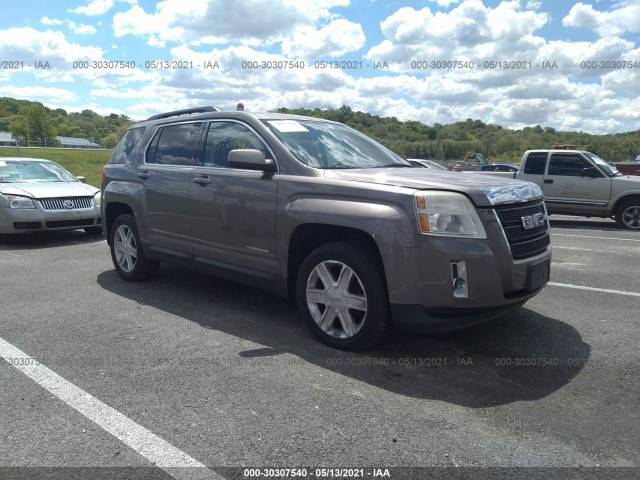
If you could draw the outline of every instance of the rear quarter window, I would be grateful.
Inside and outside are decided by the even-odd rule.
[[[124,164],[127,160],[129,156],[133,151],[145,132],[145,127],[139,127],[137,128],[129,129],[114,150],[108,161],[109,164]]]

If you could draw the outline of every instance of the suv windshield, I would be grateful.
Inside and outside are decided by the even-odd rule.
[[[263,123],[283,142],[295,158],[307,166],[324,169],[346,169],[392,167],[415,167],[388,149],[351,128],[341,124],[318,121],[292,120],[267,120]]]
[[[586,152],[586,156],[590,158],[594,163],[610,177],[619,176],[623,175],[616,168],[605,161],[596,155],[590,152]]]

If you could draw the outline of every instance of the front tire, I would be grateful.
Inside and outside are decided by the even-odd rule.
[[[321,246],[309,254],[300,267],[297,282],[296,296],[299,310],[311,332],[324,343],[333,347],[345,350],[362,350],[380,343],[390,332],[390,310],[386,283],[382,267],[376,255],[369,249],[351,242],[339,242]]]
[[[110,247],[112,259],[117,272],[123,279],[133,282],[143,281],[149,279],[157,270],[159,266],[159,262],[147,260],[142,249],[135,219],[133,215],[129,214],[122,214],[116,218],[111,229]]]
[[[620,228],[635,230],[640,230],[640,199],[632,199],[624,202],[617,208],[615,216],[616,225]]]

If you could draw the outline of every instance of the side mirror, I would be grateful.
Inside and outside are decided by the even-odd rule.
[[[237,149],[235,150],[231,150],[228,155],[228,167],[235,168],[253,170],[258,170],[266,172],[274,172],[276,169],[276,165],[273,159],[266,159],[264,154],[262,151],[255,149]]]
[[[598,178],[602,176],[601,175],[599,171],[596,167],[589,167],[582,169],[581,173],[582,177],[594,178]]]
[[[76,176],[77,179],[82,183],[86,183],[86,177],[82,176]]]

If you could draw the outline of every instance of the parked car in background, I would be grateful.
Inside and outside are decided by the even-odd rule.
[[[529,150],[523,154],[520,169],[512,174],[501,172],[485,172],[485,177],[491,175],[509,177],[535,183],[543,190],[545,203],[550,214],[554,213],[592,217],[614,218],[618,227],[640,231],[640,177],[625,175],[591,152],[578,150],[545,150]]]
[[[426,168],[434,170],[449,171],[448,168],[432,160],[426,159],[407,159],[408,162],[417,167]]]
[[[83,229],[90,234],[102,234],[100,206],[100,189],[84,183],[84,177],[77,178],[58,164],[50,160],[40,159],[7,157],[0,159],[0,234],[6,234],[53,230]]]
[[[640,160],[635,162],[617,162],[612,165],[620,172],[626,175],[631,175],[640,176]]]
[[[488,164],[481,166],[481,171],[486,171],[507,172],[517,172],[520,166],[513,164]]]

